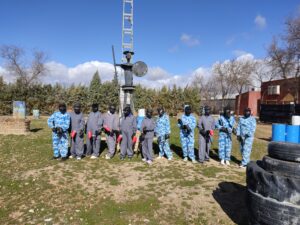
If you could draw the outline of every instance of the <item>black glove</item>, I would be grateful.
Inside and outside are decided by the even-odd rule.
[[[201,129],[200,132],[201,135],[206,136],[206,133],[204,129]]]
[[[182,125],[182,129],[187,130],[187,125]]]
[[[228,134],[229,133],[227,128],[223,127],[222,128],[221,126],[220,131]]]
[[[53,127],[55,128],[52,128],[52,132],[56,133],[57,132],[57,128]]]
[[[170,138],[170,134],[165,134],[165,140],[166,140]]]
[[[206,130],[206,132],[205,130],[206,136],[210,136],[210,130]]]
[[[245,139],[249,137],[251,136],[249,134],[245,134]]]
[[[181,119],[178,119],[178,123],[182,128],[183,124],[183,123]]]
[[[58,135],[62,135],[63,133],[63,132],[62,128],[58,127],[56,128],[57,132]]]
[[[161,143],[161,137],[160,135],[157,139],[158,144],[160,141]]]
[[[145,139],[145,135],[143,134],[141,134],[140,138],[140,142],[143,142]]]
[[[145,126],[143,129],[143,134],[146,134],[147,132],[147,130]]]
[[[242,141],[241,136],[237,136],[237,141],[240,142]]]

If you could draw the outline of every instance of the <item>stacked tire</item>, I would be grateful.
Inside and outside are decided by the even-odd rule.
[[[249,219],[251,225],[300,225],[300,144],[287,143],[281,142],[271,142],[268,146],[268,156],[264,156],[262,160],[250,162],[247,167],[247,203],[249,211]]]

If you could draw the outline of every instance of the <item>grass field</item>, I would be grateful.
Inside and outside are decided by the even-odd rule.
[[[211,155],[213,159],[209,163],[202,165],[189,162],[183,162],[180,157],[181,151],[179,139],[179,131],[175,124],[175,118],[172,122],[171,148],[174,152],[175,159],[170,162],[166,160],[156,160],[153,165],[149,166],[142,162],[139,155],[132,160],[119,161],[118,155],[108,161],[103,158],[107,150],[104,141],[101,148],[102,152],[100,158],[95,160],[85,158],[81,161],[69,160],[63,162],[56,160],[50,160],[52,156],[51,141],[51,131],[47,128],[45,119],[33,120],[31,126],[32,132],[25,136],[0,136],[0,224],[103,224],[107,225],[162,224],[170,225],[181,224],[247,224],[247,213],[245,199],[245,171],[238,168],[237,164],[241,158],[236,141],[234,137],[232,156],[232,165],[228,167],[220,166],[217,160],[217,138],[216,133]],[[261,159],[266,153],[267,141],[271,134],[271,129],[269,125],[258,125],[252,155],[252,160]],[[154,145],[155,152],[158,146]]]

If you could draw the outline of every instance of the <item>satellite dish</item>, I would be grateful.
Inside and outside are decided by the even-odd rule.
[[[132,68],[132,71],[135,75],[139,77],[143,77],[148,71],[148,69],[147,65],[143,62],[141,61],[139,61],[135,63],[134,64]]]

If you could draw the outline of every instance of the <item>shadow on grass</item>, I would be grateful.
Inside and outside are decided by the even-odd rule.
[[[172,144],[170,145],[171,151],[173,151],[178,157],[183,158],[182,148],[181,147],[174,144]]]
[[[244,225],[248,224],[248,214],[246,202],[246,187],[242,185],[232,182],[220,182],[216,190],[213,191],[212,195],[214,198],[216,200],[223,210],[233,222],[239,225]]]
[[[157,143],[155,142],[153,142],[153,151],[155,155],[158,155],[159,153],[159,147]]]
[[[35,133],[41,130],[43,130],[43,128],[32,128],[34,129],[30,129],[30,133],[31,132]]]
[[[258,138],[259,140],[263,140],[269,142],[271,141],[271,138]]]

